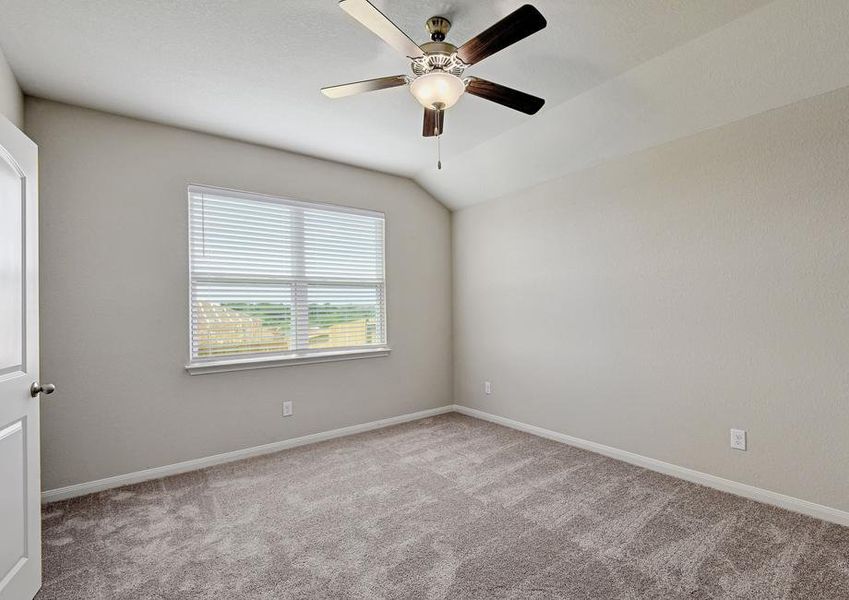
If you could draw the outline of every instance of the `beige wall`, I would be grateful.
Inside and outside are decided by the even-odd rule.
[[[451,403],[451,336],[450,212],[409,180],[219,138],[36,99],[26,99],[26,131],[40,146],[42,379],[57,384],[57,392],[42,401],[43,489],[48,489],[436,407]],[[187,269],[187,186],[190,182],[329,202],[385,211],[387,220],[387,276],[391,357],[193,376],[184,372],[188,344]],[[294,400],[294,417],[281,418],[283,399]]]
[[[0,49],[0,115],[8,119],[19,128],[22,128],[24,115],[24,103],[22,93],[14,75],[5,58]]]
[[[849,153],[849,91],[841,90],[593,168],[517,195],[454,213],[455,400],[465,405],[607,445],[849,511]],[[729,449],[729,428],[747,428],[750,448],[746,453]],[[482,381],[492,379],[493,394],[484,396]]]

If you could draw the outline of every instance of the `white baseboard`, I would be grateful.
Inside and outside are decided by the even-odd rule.
[[[849,512],[844,511],[730,480],[561,433],[461,405],[450,405],[318,433],[253,447],[73,485],[44,491],[41,496],[42,502],[47,503],[150,480],[160,478],[308,444],[368,431],[450,412],[460,413],[594,452],[664,474],[806,515],[845,526],[849,526]]]
[[[252,457],[272,453],[286,449],[386,427],[454,411],[454,405],[440,407],[332,430],[210,456],[97,480],[44,491],[41,495],[41,503],[46,503],[71,498],[109,489],[173,475]]]
[[[661,473],[767,504],[845,526],[849,526],[849,512],[840,510],[712,475],[579,438],[460,405],[454,405],[453,409],[457,412],[587,450]]]

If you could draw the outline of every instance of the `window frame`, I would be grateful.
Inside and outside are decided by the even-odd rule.
[[[388,227],[385,213],[377,210],[365,209],[328,202],[318,202],[207,185],[189,184],[187,190],[186,230],[187,234],[188,330],[188,360],[184,367],[190,375],[329,362],[388,356],[391,352],[390,339],[388,290],[386,267],[388,257]],[[278,203],[309,209],[327,209],[333,212],[381,217],[383,223],[382,262],[383,344],[376,346],[343,347],[336,349],[300,349],[285,354],[277,353],[260,353],[203,359],[196,358],[193,352],[192,305],[193,301],[192,286],[196,277],[193,272],[191,231],[192,225],[192,195],[203,192],[240,199]]]

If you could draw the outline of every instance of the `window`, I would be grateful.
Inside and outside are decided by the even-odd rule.
[[[384,264],[384,213],[197,186],[189,187],[190,268],[190,372],[197,372],[384,355],[388,352],[387,339]]]

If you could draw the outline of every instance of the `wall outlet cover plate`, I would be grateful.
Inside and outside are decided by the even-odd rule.
[[[730,447],[733,449],[741,450],[745,451],[747,448],[746,431],[739,429],[731,429],[730,434]]]

